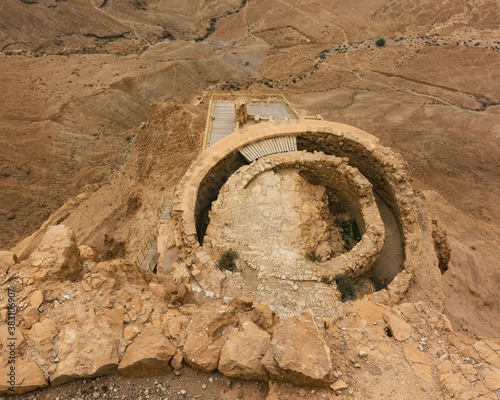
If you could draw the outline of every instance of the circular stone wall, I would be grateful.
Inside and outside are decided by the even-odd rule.
[[[220,285],[226,276],[216,267],[216,262],[201,246],[204,234],[204,217],[208,216],[208,212],[220,189],[230,176],[246,163],[237,150],[265,139],[283,136],[296,136],[299,150],[317,151],[348,158],[349,164],[358,168],[362,175],[370,181],[377,193],[389,207],[397,221],[401,231],[404,254],[404,261],[399,274],[383,289],[374,294],[376,301],[391,304],[398,303],[409,290],[412,281],[422,275],[420,293],[426,293],[426,299],[432,303],[434,295],[439,297],[440,275],[437,258],[428,256],[421,257],[421,254],[430,254],[434,252],[429,217],[422,203],[414,193],[407,179],[406,165],[400,156],[380,144],[377,138],[361,130],[347,125],[325,121],[305,120],[295,120],[253,125],[239,130],[204,151],[192,165],[179,184],[173,209],[177,246],[181,250],[192,275],[201,286],[215,296],[220,295]]]
[[[242,167],[232,175],[220,190],[218,198],[212,205],[209,224],[203,247],[213,259],[220,259],[222,253],[231,249],[238,252],[239,265],[246,265],[258,271],[260,277],[266,276],[297,281],[319,281],[348,274],[352,277],[359,277],[366,274],[376,261],[384,242],[384,228],[370,183],[357,169],[348,165],[346,160],[318,152],[310,153],[304,151],[274,154],[257,160],[248,166]],[[324,255],[324,248],[335,247],[338,238],[329,235],[328,219],[320,214],[329,213],[325,187],[333,190],[354,217],[362,235],[361,240],[348,252],[332,258]],[[315,260],[307,259],[307,252],[319,253]],[[304,175],[315,184],[309,183],[304,179]]]

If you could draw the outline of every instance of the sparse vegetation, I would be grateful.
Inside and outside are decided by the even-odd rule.
[[[125,138],[126,141],[129,142],[133,139],[132,138],[130,135],[127,135]]]
[[[324,275],[321,277],[321,281],[323,284],[330,285],[335,281],[333,276],[329,275]]]
[[[224,252],[223,252],[221,257],[219,260],[217,266],[218,264],[219,269],[224,270],[234,271],[236,270],[236,266],[234,262],[238,257],[238,253],[234,250],[230,249]]]
[[[320,254],[318,253],[316,249],[312,249],[312,250],[307,251],[305,256],[307,260],[314,262],[321,262],[322,258]]]
[[[385,39],[381,38],[377,40],[376,43],[375,43],[377,47],[383,47],[387,44],[386,43]]]
[[[361,234],[358,225],[354,219],[346,220],[336,220],[336,225],[340,230],[342,236],[343,242],[344,240],[346,250],[351,250],[361,239]]]
[[[337,276],[336,275],[334,279],[337,285],[338,290],[342,293],[342,301],[344,302],[355,298],[355,288],[354,281],[349,273],[345,275]]]

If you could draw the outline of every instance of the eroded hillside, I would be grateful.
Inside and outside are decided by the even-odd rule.
[[[2,1],[0,124],[2,143],[0,150],[0,248],[10,248],[22,238],[36,231],[55,210],[90,184],[102,184],[66,204],[51,221],[71,225],[81,243],[92,245],[111,257],[132,254],[152,224],[153,214],[163,195],[175,185],[200,150],[207,100],[212,90],[284,93],[301,113],[356,126],[380,138],[382,143],[401,153],[409,166],[414,188],[421,190],[427,206],[447,231],[452,250],[450,269],[443,277],[447,300],[445,309],[455,328],[480,336],[494,336],[499,330],[500,303],[495,294],[500,284],[498,260],[499,177],[499,84],[500,14],[497,1],[411,1],[397,4],[385,1],[268,1],[264,0],[201,2],[195,6],[182,2],[138,1]],[[378,37],[387,40],[384,48],[374,45]]]

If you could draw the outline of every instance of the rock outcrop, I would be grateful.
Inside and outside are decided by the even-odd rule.
[[[8,363],[8,358],[4,355],[0,360],[0,393],[19,394],[48,386],[48,382],[46,381],[42,372],[36,363],[31,361],[26,361],[22,359],[16,359],[14,371],[10,368],[14,365]]]
[[[226,342],[226,337],[232,327],[237,325],[236,309],[219,303],[202,305],[199,310],[195,312],[187,329],[187,333],[188,337],[184,346],[184,357],[187,363],[194,368],[207,372],[211,372],[215,370],[219,364],[220,354]]]
[[[33,275],[34,279],[41,282],[50,280],[54,281],[69,280],[75,280],[79,278],[82,268],[82,261],[74,232],[69,228],[63,225],[57,225],[49,228],[43,237],[36,251],[32,253],[29,259],[32,267],[34,268]]]
[[[110,374],[116,372],[119,361],[118,352],[119,343],[123,334],[123,309],[116,309],[101,315],[88,315],[88,319],[77,322],[72,322],[65,326],[61,331],[57,347],[60,361],[55,372],[51,378],[51,383],[56,386],[78,378],[85,378]]]
[[[264,360],[264,367],[273,378],[290,382],[296,385],[327,386],[331,383],[333,370],[329,348],[319,332],[313,313],[309,310],[294,318],[281,324],[277,329]]]
[[[248,321],[243,323],[240,331],[230,336],[222,350],[218,370],[226,376],[241,379],[267,381],[267,375],[262,365],[262,360],[269,347],[271,336],[265,331],[261,329],[253,323]]]
[[[165,335],[164,330],[160,327],[148,327],[136,337],[131,345],[127,349],[118,367],[118,371],[123,375],[130,377],[143,377],[166,374],[172,371],[170,361],[177,351],[176,347],[172,345]]]
[[[17,257],[16,256],[13,252],[9,251],[0,251],[0,273],[3,273],[7,271],[11,266],[15,265],[18,261]]]

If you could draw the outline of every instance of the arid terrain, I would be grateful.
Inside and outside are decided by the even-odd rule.
[[[383,144],[400,153],[408,164],[413,187],[418,190],[428,210],[447,233],[452,252],[449,269],[443,276],[446,300],[445,311],[455,330],[476,337],[499,337],[500,327],[500,204],[500,8],[497,0],[330,1],[326,0],[204,0],[199,2],[148,0],[2,0],[0,12],[0,249],[12,249],[21,258],[26,258],[36,247],[26,236],[41,237],[47,226],[63,223],[75,231],[78,243],[94,247],[103,259],[134,256],[153,227],[156,210],[202,149],[208,100],[214,92],[283,93],[300,114],[353,125],[380,138]],[[382,37],[386,43],[381,48],[374,43]]]

